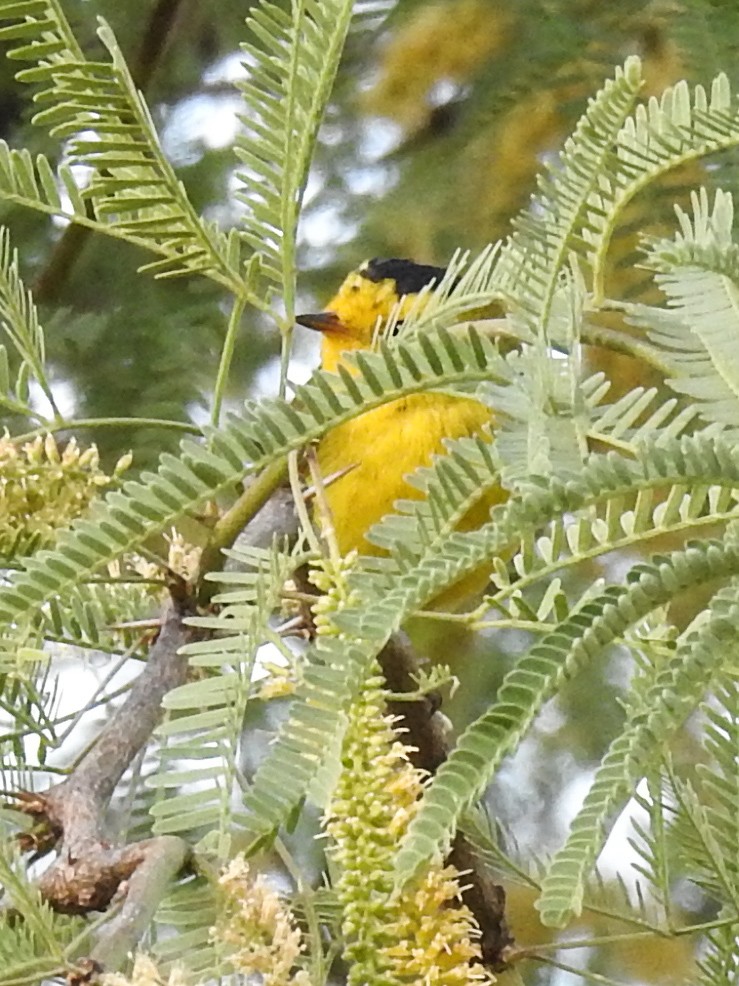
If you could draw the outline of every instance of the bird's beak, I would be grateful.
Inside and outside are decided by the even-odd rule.
[[[330,334],[342,331],[344,327],[338,315],[331,311],[325,311],[318,313],[300,315],[296,316],[296,322],[302,326],[324,333]]]

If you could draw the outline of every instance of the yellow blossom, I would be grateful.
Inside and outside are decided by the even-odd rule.
[[[315,631],[318,636],[338,635],[333,619],[334,614],[346,606],[357,602],[357,593],[349,587],[348,576],[355,566],[357,559],[357,552],[353,551],[336,560],[325,559],[311,571],[311,581],[322,594],[316,600],[312,608]]]
[[[168,544],[168,555],[167,564],[170,570],[179,575],[188,582],[192,580],[197,576],[201,553],[201,548],[192,545],[186,541],[181,533],[173,527],[169,535],[164,534],[165,540]]]
[[[135,955],[133,968],[129,978],[120,973],[108,973],[101,976],[102,986],[186,986],[187,981],[183,969],[178,965],[173,966],[167,978],[163,977],[153,960],[144,953],[139,952]]]
[[[268,677],[261,679],[258,683],[258,692],[257,697],[264,701],[288,696],[294,694],[296,683],[295,673],[293,668],[264,661],[261,667],[268,673]]]
[[[218,924],[211,930],[211,940],[226,947],[229,961],[236,972],[247,976],[257,973],[262,975],[262,986],[310,986],[310,979],[306,971],[295,968],[304,949],[302,935],[292,915],[263,875],[253,876],[243,855],[238,855],[227,867],[219,881],[224,896]]]
[[[350,961],[348,981],[354,986],[403,984],[407,983],[452,986],[493,982],[480,962],[479,931],[472,913],[460,901],[459,873],[435,859],[410,886],[398,894],[395,890],[393,864],[398,844],[415,812],[423,790],[423,774],[408,761],[407,751],[393,733],[393,719],[385,713],[384,680],[378,675],[366,682],[364,693],[357,698],[351,710],[341,758],[343,770],[328,811],[327,830],[333,841],[331,851],[340,871],[335,887],[343,909],[343,930],[346,940],[345,957]]]
[[[40,436],[19,448],[6,431],[0,438],[0,553],[7,555],[25,553],[53,542],[56,530],[68,526],[71,521],[86,511],[91,501],[97,497],[101,488],[111,484],[115,480],[101,470],[96,446],[81,450],[74,438],[60,448],[52,435]],[[125,466],[121,460],[115,468],[114,477],[118,476]]]
[[[144,579],[161,579],[164,565],[171,571],[182,577],[185,581],[191,581],[197,576],[201,553],[201,548],[191,545],[176,528],[171,528],[170,533],[163,536],[168,545],[167,560],[161,564],[138,555],[134,555],[131,559],[131,564],[135,572]]]

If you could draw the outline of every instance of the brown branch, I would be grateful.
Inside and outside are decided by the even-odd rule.
[[[183,618],[188,612],[187,600],[176,600],[165,611],[160,632],[151,648],[145,668],[134,683],[126,700],[107,723],[94,746],[75,769],[71,777],[46,792],[45,797],[50,810],[65,830],[65,840],[69,845],[70,834],[83,839],[96,832],[101,810],[106,807],[118,783],[129,764],[149,739],[161,716],[161,701],[166,693],[186,680],[187,660],[176,652],[193,634],[183,625]],[[72,832],[67,830],[67,821],[73,822]]]
[[[189,850],[182,839],[172,836],[162,836],[141,844],[145,849],[144,857],[128,881],[125,899],[119,912],[101,928],[89,958],[101,968],[118,969],[144,934],[169,886],[188,861]]]
[[[461,832],[457,832],[448,861],[464,874],[467,884],[462,893],[463,901],[473,913],[482,933],[480,944],[484,963],[495,971],[502,971],[507,967],[506,955],[513,943],[505,917],[505,893],[503,887],[495,883],[470,843]],[[438,698],[432,694],[413,701],[398,701],[389,703],[391,713],[399,718],[401,727],[404,731],[403,741],[411,747],[410,757],[414,765],[433,774],[446,759],[452,747],[450,725],[440,711]],[[389,690],[398,694],[416,691],[418,687],[419,661],[408,640],[396,633],[378,655]]]
[[[410,701],[403,700],[389,703],[389,711],[400,720],[411,749],[410,758],[415,767],[433,774],[447,758],[451,748],[448,721],[439,711],[440,699],[436,692]],[[385,646],[378,656],[389,691],[399,694],[417,691],[420,668],[418,659],[409,641],[402,634],[395,634]]]
[[[165,611],[159,636],[150,649],[147,663],[123,704],[113,715],[98,738],[67,779],[40,794],[19,794],[18,809],[34,819],[41,834],[37,837],[25,835],[22,845],[46,852],[56,843],[57,858],[38,880],[41,893],[53,909],[65,913],[82,913],[106,909],[116,895],[126,894],[120,912],[108,925],[103,925],[91,957],[91,972],[105,966],[114,968],[135,945],[160,900],[164,887],[188,860],[189,849],[183,840],[172,837],[155,838],[125,846],[116,846],[107,840],[103,821],[114,790],[133,758],[145,746],[161,717],[162,699],[170,690],[186,681],[188,661],[177,652],[194,634],[182,623],[190,608],[183,584]]]

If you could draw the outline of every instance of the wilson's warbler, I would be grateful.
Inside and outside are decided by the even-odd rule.
[[[331,511],[338,547],[342,554],[354,549],[364,554],[382,554],[382,550],[366,539],[367,530],[384,516],[393,512],[396,499],[421,497],[421,493],[405,479],[419,467],[431,465],[433,456],[444,453],[443,439],[479,434],[491,420],[491,409],[473,399],[432,392],[396,399],[333,429],[321,441],[316,452],[322,477],[340,476],[326,487],[326,498]],[[378,328],[394,311],[401,321],[423,288],[442,279],[446,269],[401,259],[372,259],[347,276],[323,312],[298,316],[297,323],[322,332],[321,367],[334,372],[350,350],[371,349]],[[491,505],[506,498],[499,488],[486,496],[464,519],[460,527],[467,530],[478,526],[487,516]]]

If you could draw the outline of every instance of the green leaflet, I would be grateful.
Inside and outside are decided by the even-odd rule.
[[[8,230],[4,226],[0,230],[0,318],[6,334],[21,362],[21,374],[25,371],[37,382],[51,406],[55,409],[54,399],[45,370],[45,352],[44,335],[32,297],[20,277],[17,251],[11,250]],[[9,410],[18,410],[13,406],[20,396],[25,403],[22,393],[25,385],[17,383],[12,393],[8,376],[4,374],[6,380],[0,380],[0,403],[5,404]],[[21,413],[28,414],[31,408],[25,405]]]
[[[343,639],[329,638],[317,642],[308,654],[301,681],[294,696],[289,718],[282,726],[264,762],[260,765],[244,798],[244,804],[249,813],[244,822],[244,833],[237,838],[237,847],[253,852],[269,842],[279,826],[285,823],[300,806],[326,757],[333,747],[332,741],[342,726],[345,713],[353,695],[359,691],[376,648]]]
[[[525,211],[516,219],[516,231],[504,248],[500,261],[504,293],[514,300],[521,315],[536,336],[545,335],[560,271],[576,239],[587,225],[590,201],[600,186],[617,136],[633,106],[642,83],[640,60],[631,56],[590,103],[572,135],[565,143],[561,156],[561,167],[549,169],[538,181],[537,208]]]
[[[713,702],[705,712],[708,720],[704,742],[708,764],[698,764],[697,773],[707,795],[707,818],[713,841],[719,848],[725,862],[729,890],[724,899],[739,900],[739,862],[731,849],[738,844],[739,815],[736,810],[739,800],[739,781],[736,770],[736,751],[739,746],[739,662],[734,655],[724,659],[713,686]],[[719,593],[723,607],[715,616],[723,621],[721,628],[723,638],[733,643],[733,629],[736,623],[726,623],[736,617],[736,584],[731,587],[733,595]]]
[[[578,477],[561,480],[555,475],[532,486],[531,491],[493,509],[491,521],[474,532],[451,532],[434,542],[398,574],[391,588],[376,589],[376,602],[370,600],[360,610],[346,610],[337,616],[337,625],[356,638],[379,639],[400,627],[406,615],[423,606],[443,589],[499,555],[520,546],[526,554],[522,579],[530,568],[532,581],[543,577],[542,561],[553,571],[569,563],[559,555],[569,546],[575,562],[619,546],[619,538],[643,540],[648,528],[656,532],[676,523],[688,527],[697,523],[709,487],[714,486],[735,490],[739,483],[739,454],[731,443],[697,436],[676,442],[645,444],[639,451],[638,461],[632,462],[614,454],[592,456]],[[552,529],[551,540],[543,545],[541,557],[537,557],[534,534],[553,521],[557,524],[564,513],[580,513],[596,503],[606,505],[612,499],[623,509],[623,515],[613,510],[604,524],[599,515],[576,516],[566,524],[569,534],[560,526]],[[674,494],[656,508],[647,497],[638,498],[639,492],[674,485]],[[684,501],[684,482],[697,486],[698,501]],[[722,497],[711,502],[732,517],[736,509]],[[622,498],[628,495],[636,496],[633,513],[626,510]],[[551,549],[554,542],[559,547],[556,553]]]
[[[70,960],[69,947],[84,929],[84,919],[55,914],[42,898],[37,888],[31,884],[18,860],[6,844],[0,852],[0,880],[11,905],[23,915],[24,920],[18,922],[4,921],[0,927],[0,959],[4,964],[4,975],[8,981],[18,977],[22,982],[34,975],[39,978],[64,974]]]
[[[243,415],[233,417],[222,429],[209,431],[207,445],[183,440],[179,457],[163,454],[157,474],[144,474],[140,481],[125,483],[122,491],[116,491],[94,506],[89,517],[78,521],[59,535],[58,546],[26,560],[25,566],[0,593],[0,620],[15,621],[110,561],[135,548],[153,533],[168,528],[182,513],[189,511],[281,456],[317,438],[338,423],[402,395],[419,392],[448,383],[478,381],[505,375],[505,366],[493,345],[470,330],[462,339],[439,332],[439,356],[432,367],[419,341],[396,346],[391,355],[363,354],[357,357],[359,374],[351,388],[339,389],[336,376],[318,370],[307,384],[297,389],[295,405],[278,398],[258,405],[248,405]]]
[[[232,808],[245,707],[252,693],[254,669],[258,648],[274,638],[269,621],[279,602],[283,584],[304,559],[287,555],[283,544],[270,549],[234,549],[228,553],[244,569],[220,573],[219,580],[228,590],[215,598],[222,607],[213,615],[189,618],[187,624],[211,632],[182,649],[194,667],[209,669],[209,677],[189,682],[168,693],[163,704],[169,714],[157,731],[166,740],[160,754],[161,769],[148,786],[169,791],[152,809],[157,834],[205,831],[209,848],[223,864],[228,857],[233,829],[244,821]]]
[[[585,879],[604,841],[606,824],[617,808],[627,800],[633,789],[677,730],[702,699],[725,660],[726,648],[738,645],[737,618],[739,614],[735,582],[716,594],[709,609],[709,619],[684,640],[667,666],[656,678],[651,688],[628,712],[625,727],[606,752],[582,807],[573,821],[567,842],[553,860],[542,887],[542,895],[537,905],[545,924],[560,927],[580,912]],[[682,572],[670,559],[658,558],[662,577],[670,596],[681,587],[690,587],[708,579],[736,573],[738,553],[735,547],[714,545],[700,546],[705,557],[705,570],[701,570],[701,559],[695,558],[699,545],[690,547],[675,560],[684,562]],[[739,899],[739,890],[735,889],[730,901],[735,907]]]
[[[634,114],[626,120],[615,141],[614,158],[588,200],[587,221],[583,228],[583,237],[591,247],[586,256],[594,278],[593,291],[597,303],[602,300],[607,252],[619,218],[630,201],[659,176],[674,168],[717,151],[736,146],[739,141],[739,109],[726,75],[722,73],[713,78],[709,92],[700,84],[691,91],[685,80],[664,90],[660,99],[651,97],[647,103],[637,106]]]
[[[163,931],[152,944],[152,953],[159,962],[174,963],[185,962],[190,974],[214,977],[227,974],[229,969],[216,954],[216,950],[209,931],[215,924],[217,916],[216,890],[213,882],[202,876],[197,877],[173,887],[157,909],[155,922]]]
[[[412,822],[397,858],[398,881],[406,881],[428,858],[447,844],[456,819],[484,790],[504,755],[513,750],[543,704],[561,685],[601,653],[606,646],[620,638],[626,629],[680,590],[713,578],[739,573],[739,550],[711,542],[701,543],[634,567],[628,586],[610,586],[533,646],[505,678],[495,705],[465,731],[448,760],[442,765],[429,788],[420,811]],[[683,720],[682,709],[673,710],[667,704],[652,710],[651,728],[674,729]],[[679,682],[680,689],[695,698],[696,680],[701,681],[706,668],[700,667]],[[561,905],[560,873],[552,867],[545,880],[545,887],[552,887],[551,895]],[[648,727],[639,738],[648,749],[639,751],[643,757],[653,754],[659,735],[652,739]],[[585,870],[591,861],[583,849],[569,865]],[[541,904],[543,915],[554,923],[560,913]]]
[[[93,62],[86,60],[72,33],[59,2],[44,0],[19,5],[13,0],[0,0],[0,39],[14,43],[7,57],[34,64],[16,73],[19,81],[42,87],[37,97],[44,107],[34,116],[34,122],[47,128],[52,136],[67,141],[71,162],[90,166],[93,176],[84,190],[79,190],[68,168],[60,170],[59,177],[71,199],[71,217],[103,232],[108,232],[158,253],[163,259],[142,267],[160,277],[197,272],[213,278],[238,295],[244,287],[231,237],[203,221],[195,212],[169,161],[164,155],[146,105],[135,86],[110,28],[102,21],[98,32],[111,57],[110,62]],[[9,152],[4,145],[0,151],[0,185],[8,197],[38,210],[68,215],[62,207],[53,173],[45,157],[33,161],[22,152]],[[93,206],[94,220],[90,221],[85,202]]]
[[[242,237],[260,255],[262,271],[281,288],[290,325],[294,321],[295,241],[303,195],[316,138],[331,91],[353,12],[354,0],[297,0],[288,11],[268,0],[253,5],[246,25],[260,43],[242,45],[248,69],[248,80],[239,84],[247,111],[241,117],[246,132],[237,138],[234,152],[246,169],[239,176],[244,184],[236,194],[248,208]]]
[[[672,370],[669,382],[673,389],[692,398],[698,414],[711,425],[736,428],[739,411],[739,248],[733,241],[733,201],[730,194],[718,190],[711,210],[705,188],[692,194],[692,216],[677,208],[680,230],[674,238],[656,241],[649,248],[648,263],[656,272],[656,280],[667,297],[668,307],[634,306],[632,322],[648,330],[650,338],[664,353]]]
[[[727,919],[727,924],[707,933],[707,945],[697,962],[700,973],[699,981],[700,986],[733,986],[736,980],[736,971],[737,965],[736,948],[737,934],[739,930],[739,922],[728,923],[732,913],[727,907],[720,913],[719,917]]]

